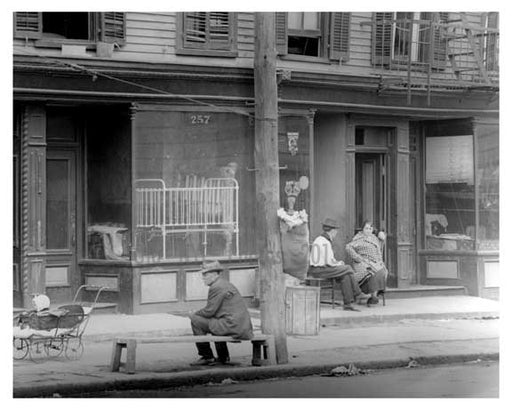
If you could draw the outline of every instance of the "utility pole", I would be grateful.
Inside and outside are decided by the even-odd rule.
[[[254,93],[255,97],[255,150],[257,221],[257,240],[259,251],[259,261],[261,294],[260,307],[262,332],[274,335],[275,339],[277,362],[283,364],[288,362],[285,321],[285,291],[277,210],[279,206],[279,172],[278,149],[278,114],[277,91],[274,13],[270,12],[255,12],[255,19]]]

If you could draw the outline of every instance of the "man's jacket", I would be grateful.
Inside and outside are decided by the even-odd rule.
[[[239,292],[234,285],[219,276],[209,287],[207,305],[203,308],[197,311],[196,315],[210,319],[209,327],[213,335],[222,335],[231,336],[242,339],[249,339],[253,336],[251,320],[245,303]]]

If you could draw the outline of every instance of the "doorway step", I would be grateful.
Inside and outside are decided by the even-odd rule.
[[[386,293],[386,299],[399,299],[434,296],[446,296],[467,295],[467,289],[463,286],[443,286],[421,285],[413,285],[407,288],[387,288]]]

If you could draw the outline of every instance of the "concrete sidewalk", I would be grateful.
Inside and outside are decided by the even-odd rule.
[[[386,301],[386,306],[379,305],[368,308],[364,305],[357,306],[360,312],[343,311],[339,306],[333,309],[328,305],[321,304],[320,325],[336,325],[345,327],[364,326],[406,319],[441,319],[499,317],[499,303],[495,301],[471,296],[436,296],[407,299],[391,299]],[[166,313],[137,315],[111,314],[92,315],[84,336],[84,341],[107,341],[118,335],[129,336],[174,336],[191,334],[189,317]],[[256,329],[260,329],[260,312],[256,309],[250,309],[253,325]]]
[[[340,365],[355,363],[358,367],[375,368],[405,366],[413,359],[422,364],[499,358],[499,320],[486,320],[498,317],[498,302],[464,296],[412,299],[396,299],[387,301],[386,306],[367,308],[361,305],[361,312],[346,312],[339,308],[324,307],[320,312],[324,324],[318,336],[288,336],[289,363],[284,365],[257,367],[250,366],[251,343],[229,344],[231,356],[236,365],[208,368],[191,368],[188,363],[196,358],[195,346],[188,344],[174,344],[140,345],[137,349],[136,375],[109,372],[111,352],[111,337],[118,335],[133,335],[142,336],[190,334],[188,318],[169,314],[129,316],[123,315],[98,315],[92,317],[84,338],[85,352],[80,361],[69,361],[64,358],[50,358],[41,363],[34,363],[27,359],[14,362],[14,397],[50,396],[54,394],[67,395],[109,389],[124,389],[165,387],[221,381],[226,378],[245,379],[321,373]],[[259,329],[259,321],[256,317],[252,323]]]

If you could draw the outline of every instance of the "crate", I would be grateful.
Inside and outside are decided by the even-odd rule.
[[[286,333],[290,335],[318,335],[320,327],[320,288],[308,286],[292,286],[286,288],[286,295],[285,299],[286,307]]]

